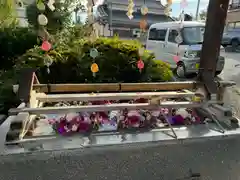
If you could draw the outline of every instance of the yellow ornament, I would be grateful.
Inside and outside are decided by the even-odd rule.
[[[141,30],[145,30],[147,26],[147,21],[143,19],[140,21],[140,28]]]
[[[94,74],[95,73],[99,71],[99,68],[97,64],[95,63],[94,62],[91,66],[91,70]]]
[[[144,5],[144,6],[141,7],[141,13],[142,15],[146,15],[148,12],[148,7]]]

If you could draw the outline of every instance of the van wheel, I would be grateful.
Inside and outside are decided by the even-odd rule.
[[[216,71],[215,74],[217,76],[221,74],[222,70],[220,71]]]
[[[179,63],[177,66],[176,70],[175,70],[177,77],[181,78],[185,78],[186,72],[185,71],[185,67],[183,63]]]
[[[238,39],[234,39],[231,41],[231,45],[234,51],[235,50],[236,50],[239,45],[239,43]]]

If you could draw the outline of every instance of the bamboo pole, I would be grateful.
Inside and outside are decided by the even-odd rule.
[[[58,107],[51,107],[33,108],[13,109],[9,109],[9,114],[13,115],[17,114],[21,112],[27,112],[30,114],[38,114],[36,115],[45,114],[63,114],[75,112],[98,112],[105,111],[122,110],[126,109],[131,110],[141,109],[150,110],[158,109],[162,107],[169,108],[189,108],[200,107],[204,104],[203,103],[191,102],[188,101],[180,102],[164,101],[166,102],[162,102],[158,105],[155,105],[147,103],[130,104],[128,103],[115,104],[99,105],[79,106]]]

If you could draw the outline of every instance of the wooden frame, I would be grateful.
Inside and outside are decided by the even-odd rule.
[[[19,135],[19,140],[8,143],[32,141],[30,140],[24,140],[25,135],[34,128],[36,115],[45,114],[64,114],[74,112],[94,112],[101,111],[122,110],[127,109],[131,110],[140,109],[151,110],[158,109],[161,107],[171,107],[175,108],[179,107],[200,108],[208,103],[206,97],[198,91],[194,91],[203,84],[195,81],[177,82],[151,83],[121,83],[99,84],[40,84],[33,70],[27,70],[23,75],[25,76],[25,83],[23,77],[19,84],[20,85],[14,85],[14,89],[21,99],[26,103],[25,107],[18,108],[9,110],[10,117],[14,117],[12,122],[22,122],[22,129],[18,131]],[[102,105],[73,106],[63,107],[42,107],[43,103],[48,102],[52,103],[61,102],[86,101],[119,100],[124,100],[139,99],[141,98],[148,99],[148,103],[139,103],[133,104],[125,103],[121,103]],[[220,82],[221,87],[224,88],[235,84],[232,82]],[[173,137],[177,139],[177,136],[172,125],[168,122],[169,126],[168,130],[172,131]],[[175,98],[180,98],[182,102],[166,101],[168,99],[173,99]],[[194,97],[198,97],[198,101],[193,101]],[[52,139],[54,135],[50,135],[49,138]],[[48,135],[42,137],[47,139]],[[62,93],[60,94],[53,94],[55,93]],[[115,134],[118,132],[111,132]],[[28,74],[28,80],[26,80]],[[41,137],[37,138],[41,140]]]

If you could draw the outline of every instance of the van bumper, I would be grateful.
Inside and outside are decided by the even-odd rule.
[[[184,63],[185,67],[185,73],[189,74],[192,73],[197,73],[198,71],[200,60],[200,58],[193,59],[183,58],[182,61]],[[225,63],[225,57],[220,56],[218,60],[216,71],[222,71],[224,67]]]

